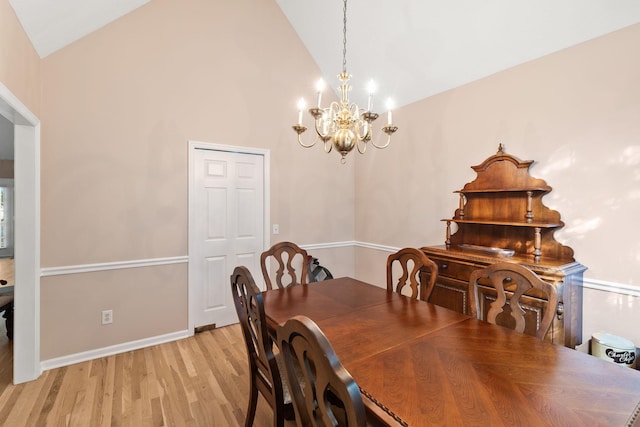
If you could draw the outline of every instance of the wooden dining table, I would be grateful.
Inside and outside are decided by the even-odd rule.
[[[391,425],[416,426],[640,426],[640,372],[561,346],[478,320],[433,304],[413,299],[352,278],[346,277],[264,292],[264,305],[268,326],[273,332],[291,316],[304,315],[315,321],[327,337],[341,362],[359,385],[367,411],[373,416]]]

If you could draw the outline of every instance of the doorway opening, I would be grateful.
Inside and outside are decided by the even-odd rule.
[[[14,200],[14,219],[13,223],[14,247],[14,275],[16,285],[14,291],[14,306],[13,383],[17,384],[38,378],[42,371],[40,363],[40,242],[40,121],[7,87],[0,83],[0,115],[13,124],[14,172],[14,192],[20,196]]]

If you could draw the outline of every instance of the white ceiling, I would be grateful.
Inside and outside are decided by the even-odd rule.
[[[365,87],[372,78],[378,88],[373,110],[384,111],[382,103],[387,97],[393,98],[395,105],[400,106],[467,83],[522,63],[636,23],[640,22],[640,0],[631,0],[350,0],[348,4],[347,67],[352,76],[353,100],[361,104],[366,101]],[[44,57],[144,4],[150,0],[9,0],[39,55]],[[333,87],[337,86],[337,75],[342,69],[342,0],[275,0],[283,11],[318,65],[325,80]],[[310,89],[319,76],[310,76]],[[311,98],[312,93],[304,94],[305,88],[301,88],[301,94]]]
[[[42,58],[102,27],[148,2],[151,0],[9,0],[9,1],[38,54]]]

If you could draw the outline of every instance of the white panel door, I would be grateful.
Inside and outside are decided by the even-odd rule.
[[[254,275],[260,272],[259,258],[264,246],[264,155],[252,154],[196,148],[192,154],[192,201],[189,206],[193,211],[191,217],[194,222],[190,246],[190,271],[195,277],[190,277],[191,309],[195,328],[207,325],[223,326],[237,322],[230,286],[230,276],[237,265],[245,265]]]

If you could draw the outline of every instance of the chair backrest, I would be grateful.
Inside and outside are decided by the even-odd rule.
[[[260,259],[262,271],[267,289],[273,289],[273,283],[279,288],[283,288],[294,285],[307,283],[308,255],[306,251],[295,244],[291,242],[280,242],[275,244],[270,248],[262,253]],[[272,259],[277,262],[277,266],[274,281],[270,274],[270,266],[269,264]],[[301,266],[301,270],[299,276],[293,264]]]
[[[297,426],[366,426],[366,414],[359,388],[351,376],[341,364],[326,337],[317,325],[310,319],[304,316],[294,316],[283,325],[278,327],[277,335],[285,365],[285,376],[292,398]]]
[[[411,297],[423,300],[428,301],[434,289],[438,273],[438,266],[420,250],[415,248],[404,248],[389,256],[387,262],[387,289],[401,294],[406,285],[411,289]],[[394,280],[393,270],[395,265],[399,265],[401,269],[402,273],[398,279]],[[421,271],[429,274],[429,279],[427,283],[423,283],[421,279]]]
[[[231,284],[234,302],[246,345],[252,378],[252,382],[269,402],[275,412],[284,402],[282,382],[276,359],[273,352],[273,340],[268,331],[264,309],[263,296],[256,284],[249,270],[243,266],[239,266],[234,269],[231,279]]]
[[[510,314],[515,322],[515,326],[510,322],[513,329],[520,333],[525,332],[526,321],[524,317],[526,313],[521,304],[521,298],[532,289],[536,289],[545,294],[548,301],[541,320],[536,328],[535,336],[540,339],[544,338],[550,327],[556,312],[558,304],[557,290],[554,286],[538,277],[534,272],[523,266],[515,263],[501,262],[489,266],[483,269],[476,270],[471,274],[469,284],[470,315],[490,323],[508,326],[497,321],[498,316],[502,313],[507,305],[509,306]],[[496,291],[496,300],[491,303],[485,320],[483,318],[483,310],[480,296],[478,292],[478,282],[481,278],[490,280]]]

